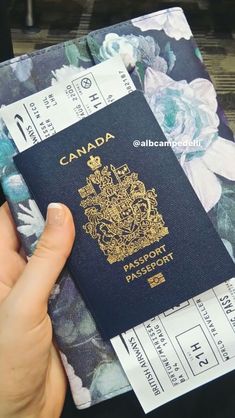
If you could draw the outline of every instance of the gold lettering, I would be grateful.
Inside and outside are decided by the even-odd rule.
[[[145,261],[147,261],[149,257],[148,253],[147,255],[146,253],[143,257]]]
[[[79,158],[80,156],[81,158],[82,154],[86,154],[87,152],[84,146],[83,145],[82,149],[77,149],[76,151]]]
[[[159,247],[155,250],[156,254],[159,255],[163,253],[161,252],[165,252],[165,244]]]
[[[62,165],[66,165],[70,163],[67,161],[66,160],[66,156],[62,157],[60,160],[60,164]]]
[[[169,261],[169,257],[168,259],[169,255],[165,255],[167,256],[163,256],[163,259],[164,263],[170,262]]]
[[[77,159],[78,157],[78,156],[72,153],[70,153],[69,156],[69,161],[70,163],[73,159]]]
[[[126,271],[126,272],[135,268],[142,264],[146,263],[149,259],[153,259],[157,257],[159,255],[166,252],[166,248],[165,244],[162,245],[152,250],[148,253],[147,253],[142,256],[123,266],[124,271]],[[156,268],[156,261],[152,263],[151,262],[152,269],[154,265]],[[170,253],[168,254],[172,254],[174,253]],[[164,261],[164,256],[163,259]]]
[[[124,265],[123,268],[125,272],[127,272],[129,268],[129,265]]]
[[[135,259],[133,263],[134,265],[134,266],[138,267],[140,263],[139,260]]]
[[[99,137],[93,140],[93,142],[89,142],[87,145],[83,146],[75,151],[74,153],[71,153],[67,156],[63,156],[59,161],[60,165],[66,165],[73,161],[73,160],[83,156],[84,155],[85,155],[91,151],[96,149],[96,148],[101,146],[108,142],[111,139],[115,139],[115,136],[110,133],[106,133],[103,137]]]
[[[100,137],[96,139],[95,142],[97,146],[100,146],[104,144],[104,138],[102,137]]]
[[[96,149],[96,146],[94,144],[90,143],[88,143],[87,150],[87,152],[89,152],[93,149]]]
[[[115,139],[115,136],[109,133],[106,133],[106,137],[105,138],[107,143],[109,139]]]
[[[135,279],[145,275],[149,272],[156,270],[159,267],[163,265],[172,261],[173,259],[173,252],[170,252],[162,257],[157,259],[146,265],[140,269],[135,271],[126,277],[126,279],[128,283],[134,281]],[[130,263],[123,266],[123,269],[126,271],[132,270],[136,264],[135,261],[132,263]],[[152,277],[157,277],[161,279],[159,282],[159,284],[166,280],[162,278],[165,276],[162,277],[162,273],[155,273],[157,274],[156,275]],[[163,246],[159,247],[155,250],[155,255],[157,255],[157,250],[165,252],[166,251],[165,246],[164,244]],[[146,261],[147,261],[149,257],[150,252],[149,254],[146,254],[142,257],[141,258],[145,257]],[[156,282],[157,284],[156,278],[154,282],[156,286]],[[140,257],[139,259],[136,260],[140,260]]]

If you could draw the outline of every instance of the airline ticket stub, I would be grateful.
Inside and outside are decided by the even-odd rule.
[[[68,78],[63,82],[56,83],[50,87],[5,107],[0,109],[0,114],[19,152],[21,152],[46,139],[84,118],[108,105],[136,89],[126,69],[120,56],[115,56],[107,61],[77,73],[75,76]]]
[[[167,402],[184,394],[234,369],[235,365],[235,280],[234,278],[206,292],[175,307],[111,340],[113,346],[132,386],[145,412],[147,413]]]

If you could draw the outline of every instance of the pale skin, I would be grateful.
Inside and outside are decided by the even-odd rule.
[[[66,376],[57,351],[52,340],[52,327],[50,318],[47,312],[49,295],[71,251],[75,234],[74,225],[71,213],[66,206],[59,204],[54,204],[49,208],[46,225],[33,256],[26,262],[8,206],[4,204],[0,209],[0,418],[55,418],[60,417],[64,402],[67,384]]]

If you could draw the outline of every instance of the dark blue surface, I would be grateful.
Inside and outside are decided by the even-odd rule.
[[[18,155],[14,159],[18,168],[23,175],[44,216],[49,202],[62,202],[69,206],[74,216],[76,229],[76,240],[69,262],[69,267],[87,303],[91,310],[103,337],[108,339],[214,286],[234,276],[234,265],[217,234],[170,147],[142,147],[134,148],[132,142],[136,139],[166,140],[141,92],[135,92],[127,96],[47,140]],[[97,243],[82,227],[88,221],[80,204],[81,199],[77,191],[86,184],[86,177],[92,174],[86,163],[91,154],[100,156],[104,165],[111,164],[117,167],[127,163],[132,172],[137,172],[148,190],[154,187],[157,193],[158,209],[170,233],[159,241],[128,257],[122,262],[109,264]],[[154,272],[127,284],[122,266],[165,243],[167,252],[173,251],[175,259],[156,271],[164,274],[166,282],[152,289],[146,281]],[[82,158],[76,159],[66,166],[60,166],[59,161],[62,156],[70,153],[99,137],[107,132],[114,134],[116,139],[110,141]]]

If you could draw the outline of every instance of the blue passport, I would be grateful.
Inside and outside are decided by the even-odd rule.
[[[76,239],[68,264],[70,270],[104,338],[109,339],[194,296],[234,276],[235,266],[191,186],[171,148],[164,145],[166,139],[142,94],[136,91],[37,145],[15,156],[14,160],[28,185],[44,217],[49,202],[62,202],[71,208],[76,226]],[[150,145],[158,142],[158,146]]]

